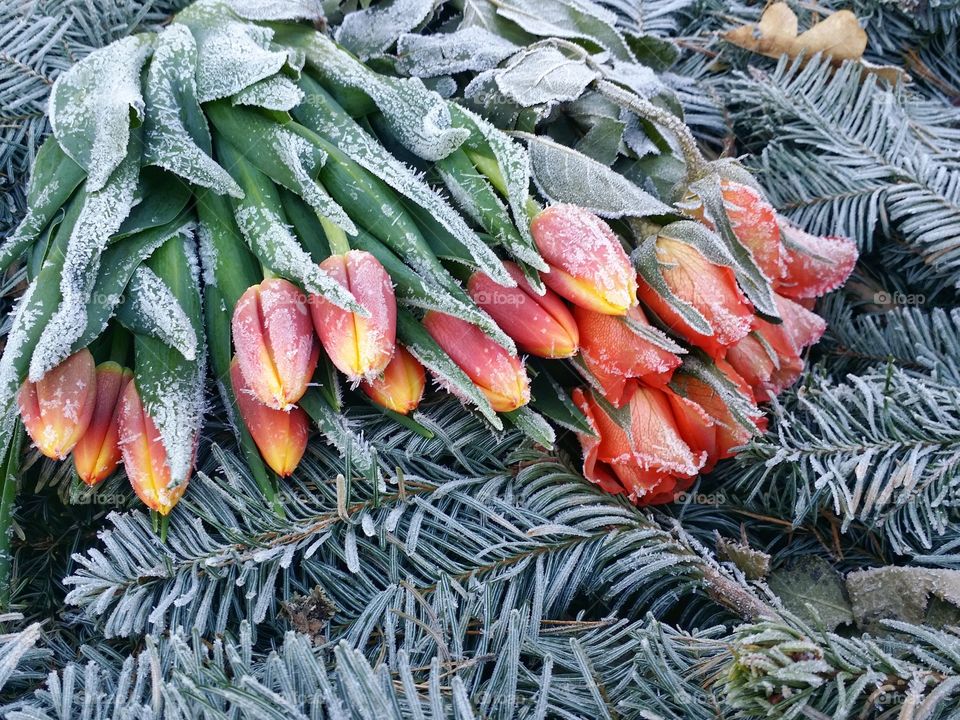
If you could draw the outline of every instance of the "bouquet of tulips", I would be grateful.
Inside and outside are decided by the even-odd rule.
[[[338,373],[369,400],[414,430],[428,372],[439,388],[474,408],[497,432],[510,422],[543,446],[555,443],[554,426],[573,431],[581,441],[586,478],[641,503],[666,502],[763,428],[761,404],[798,379],[802,352],[825,331],[810,302],[845,281],[856,259],[855,247],[845,239],[812,237],[778,217],[751,177],[731,161],[707,162],[693,149],[681,120],[636,92],[626,75],[558,43],[520,48],[502,65],[516,97],[531,97],[537,82],[518,90],[519,67],[564,50],[590,74],[584,83],[632,115],[676,135],[687,164],[685,179],[660,199],[551,138],[522,132],[429,89],[420,78],[374,70],[307,22],[322,19],[306,2],[280,6],[264,0],[198,0],[160,32],[128,37],[90,55],[58,79],[49,101],[52,130],[34,165],[27,217],[0,248],[0,268],[24,257],[30,284],[17,306],[0,367],[0,383],[14,395],[26,430],[42,453],[61,460],[72,452],[78,475],[91,485],[110,475],[121,461],[137,494],[150,508],[166,515],[181,497],[192,470],[206,404],[204,391],[208,361],[252,472],[270,497],[277,479],[295,472],[314,426],[364,470],[376,462],[343,416],[345,401]],[[597,182],[609,198],[605,207],[584,207],[582,187]],[[590,172],[553,183],[573,159]],[[10,437],[12,403],[2,432]],[[542,198],[530,194],[532,175]]]

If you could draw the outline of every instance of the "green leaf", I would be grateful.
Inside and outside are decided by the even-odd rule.
[[[20,256],[53,219],[57,212],[67,201],[85,177],[84,170],[64,152],[54,136],[49,136],[38,151],[32,168],[29,190],[27,196],[27,211],[17,228],[6,239],[0,247],[0,273],[5,272],[12,262]]]
[[[291,79],[282,75],[275,75],[253,84],[231,98],[231,103],[236,106],[253,106],[280,112],[288,112],[298,105],[303,99],[303,93]]]
[[[468,26],[454,32],[427,35],[421,34],[405,34],[398,39],[398,70],[408,75],[414,75],[422,78],[446,76],[462,72],[477,72],[494,68],[503,60],[518,51],[520,47],[504,37],[479,26]]]
[[[240,197],[243,193],[231,176],[210,157],[211,145],[208,129],[198,102],[195,76],[198,54],[194,38],[184,25],[173,24],[158,35],[156,49],[148,70],[144,90],[146,106],[144,163],[162,167],[196,185],[212,189],[218,193]]]
[[[771,572],[767,581],[770,588],[779,598],[786,608],[812,625],[833,632],[839,625],[853,623],[853,613],[840,576],[830,563],[818,556],[806,556],[784,567],[779,568]]]
[[[513,57],[504,69],[495,73],[496,86],[508,97],[522,107],[530,107],[540,105],[550,105],[576,100],[600,74],[586,65],[582,58],[571,59],[554,47],[544,46],[527,49]]]
[[[573,402],[568,392],[554,378],[542,363],[533,375],[531,382],[532,406],[559,426],[579,434],[588,435],[595,435],[586,416],[582,412]]]
[[[331,406],[323,394],[316,388],[310,388],[298,403],[309,415],[327,441],[343,455],[346,462],[356,467],[364,474],[370,474],[374,469],[376,464],[368,443],[353,430],[346,416],[337,409]]]
[[[186,360],[195,360],[199,341],[190,319],[169,287],[145,264],[136,269],[125,290],[124,300],[117,309],[117,319],[134,334],[152,336],[180,352]]]
[[[158,167],[146,167],[141,169],[133,208],[109,241],[113,243],[128,236],[170,223],[183,212],[191,198],[191,190],[184,182]]]
[[[235,304],[246,289],[262,280],[262,270],[257,260],[250,252],[240,230],[236,224],[230,202],[226,197],[204,190],[196,194],[196,207],[199,220],[199,247],[205,287],[216,284],[231,316]]]
[[[435,0],[395,0],[388,4],[380,4],[346,14],[336,33],[336,41],[362,59],[366,59],[380,54],[393,45],[402,34],[411,31],[427,19],[432,13],[436,4]]]
[[[546,419],[528,406],[524,406],[516,410],[502,414],[512,424],[520,430],[535,443],[548,449],[552,449],[556,440],[555,432]]]
[[[49,115],[54,134],[64,151],[87,172],[87,193],[93,193],[104,187],[129,151],[131,117],[138,126],[144,119],[144,99],[141,93],[141,69],[152,49],[154,35],[140,34],[119,40],[91,53],[58,77],[51,91]]]

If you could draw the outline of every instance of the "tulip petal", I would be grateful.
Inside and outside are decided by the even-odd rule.
[[[381,406],[404,415],[409,414],[419,405],[425,389],[426,379],[424,367],[402,346],[397,346],[395,354],[381,376],[371,381],[366,381],[361,384],[363,391],[375,402]]]
[[[91,421],[85,433],[73,450],[74,465],[80,478],[88,485],[95,485],[111,475],[121,461],[121,453],[119,445],[119,426],[120,399],[127,384],[132,380],[133,372],[114,362],[106,362],[96,367],[96,399]]]
[[[813,236],[780,217],[780,226],[785,248],[786,272],[782,280],[773,286],[779,294],[798,300],[819,297],[841,286],[851,274],[858,256],[857,245],[848,238],[836,236]]]

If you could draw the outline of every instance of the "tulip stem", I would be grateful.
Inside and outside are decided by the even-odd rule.
[[[21,421],[16,419],[11,438],[7,447],[3,465],[3,486],[0,495],[0,609],[6,610],[9,606],[11,591],[10,571],[11,567],[11,555],[10,551],[11,537],[11,523],[12,511],[17,492],[20,458],[23,440],[23,427]]]
[[[612,82],[601,80],[596,85],[599,92],[614,103],[646,120],[666,128],[674,135],[678,142],[686,164],[688,180],[693,181],[705,174],[709,165],[701,152],[693,135],[683,120],[672,113],[631,92],[625,90]]]
[[[350,251],[350,246],[345,231],[325,217],[318,216],[326,237],[332,255],[343,255]]]
[[[117,327],[113,329],[111,337],[110,355],[109,359],[118,364],[121,368],[126,367],[127,359],[129,355],[130,339],[129,333],[123,327]]]

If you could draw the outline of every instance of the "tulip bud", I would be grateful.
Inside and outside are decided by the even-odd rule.
[[[404,415],[408,414],[418,407],[425,389],[426,379],[424,368],[404,346],[397,346],[395,354],[385,369],[382,376],[370,381],[365,381],[360,385],[365,393],[380,406]]]
[[[778,281],[786,271],[777,214],[774,208],[755,188],[726,179],[720,181],[724,208],[734,234],[743,245],[748,248],[757,266],[770,281]],[[705,215],[703,206],[698,203],[690,209],[691,214],[709,227],[714,228],[713,220]]]
[[[367,251],[351,250],[345,254],[329,256],[319,265],[325,272],[353,294],[359,304],[370,314],[367,318],[336,306],[321,296],[310,296],[313,323],[324,349],[335,366],[355,383],[365,379],[372,379],[381,374],[394,354],[396,338],[396,300],[390,277],[377,259]]]
[[[786,269],[785,276],[773,286],[779,294],[798,300],[819,297],[841,286],[852,272],[858,256],[857,245],[847,238],[835,236],[815,236],[807,233],[781,218],[780,225],[785,251]]]
[[[494,410],[498,412],[509,412],[524,406],[530,400],[529,381],[520,360],[487,336],[477,327],[461,319],[431,310],[425,315],[423,323],[430,335],[486,396]]]
[[[625,400],[629,379],[636,379],[648,385],[662,387],[669,381],[673,371],[681,362],[679,357],[637,334],[622,318],[598,313],[582,308],[576,307],[573,314],[581,331],[581,351],[586,367],[598,382],[606,398],[618,408]],[[628,310],[627,319],[640,326],[649,326],[645,315],[638,305]]]
[[[19,409],[25,428],[36,446],[45,456],[55,459],[64,459],[76,445],[87,429],[93,415],[96,398],[96,375],[94,359],[88,349],[83,349],[69,356],[59,365],[49,371],[37,382],[25,381],[18,394]]]
[[[604,314],[624,315],[628,308],[636,304],[636,278],[634,270],[619,241],[607,224],[597,216],[575,205],[559,204],[548,207],[539,213],[531,223],[530,230],[539,251],[551,270],[543,275],[544,282],[557,293],[576,305]]]
[[[475,303],[489,314],[501,329],[516,342],[519,349],[534,356],[553,359],[570,357],[577,352],[579,337],[577,325],[569,310],[558,295],[548,288],[542,297],[536,293],[515,263],[503,262],[505,269],[517,283],[517,287],[509,288],[500,285],[482,273],[475,273],[468,282],[468,291]]]
[[[184,493],[187,483],[186,479],[175,487],[170,487],[171,474],[167,459],[167,454],[158,430],[152,418],[144,410],[135,382],[128,382],[121,396],[119,419],[119,444],[126,473],[136,494],[149,508],[168,515]]]
[[[248,385],[262,403],[274,409],[287,410],[303,396],[316,368],[319,352],[308,311],[300,290],[293,284],[283,279],[275,278],[266,280],[247,289],[236,304],[232,320],[232,330],[237,359]]]
[[[290,476],[299,463],[306,449],[310,428],[309,418],[303,408],[295,407],[287,411],[271,408],[261,403],[248,386],[235,357],[230,367],[232,385],[240,414],[267,465],[282,477]]]
[[[119,443],[119,422],[120,398],[126,386],[132,379],[132,371],[114,362],[105,362],[96,367],[96,393],[94,409],[89,426],[73,450],[73,456],[75,467],[80,478],[88,485],[93,486],[110,476],[119,464],[121,457]]]
[[[659,293],[641,278],[638,292],[643,303],[656,314],[669,329],[692,344],[704,350],[713,357],[722,357],[725,349],[749,333],[752,325],[753,313],[750,305],[738,286],[732,269],[711,262],[692,245],[661,235],[656,241],[656,254],[664,281],[675,297],[693,307],[711,326],[713,334],[705,335],[696,329]]]
[[[574,402],[587,417],[595,436],[580,434],[579,438],[584,454],[583,472],[588,479],[614,494],[625,494],[634,502],[646,504],[669,501],[696,476],[706,459],[704,453],[694,453],[681,437],[670,405],[669,392],[630,382],[628,403],[615,417],[611,416],[589,391],[578,389],[573,392]]]

